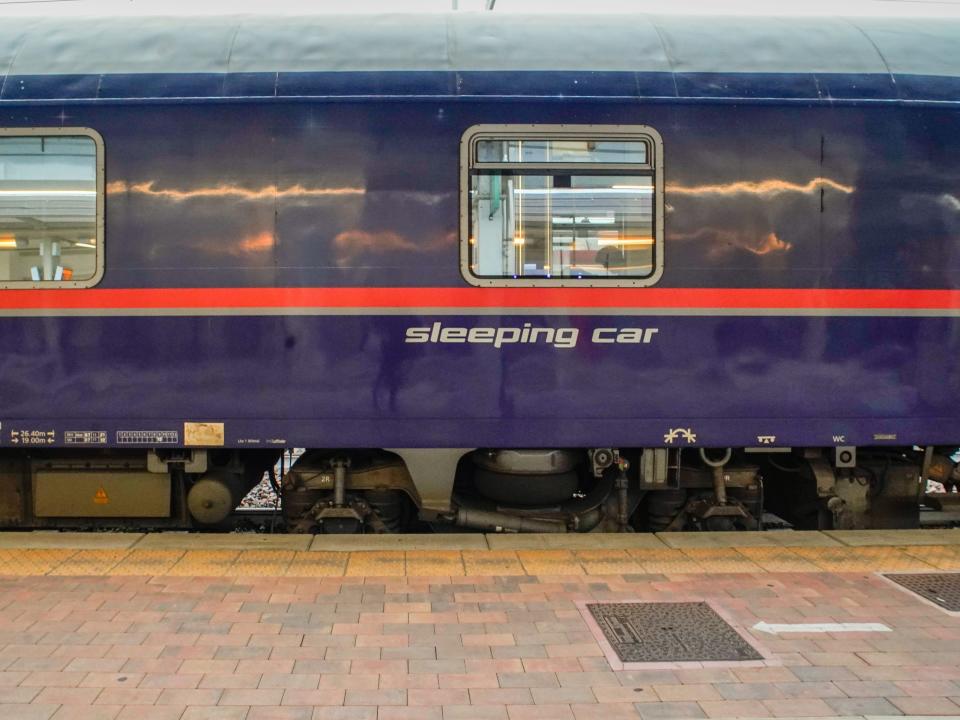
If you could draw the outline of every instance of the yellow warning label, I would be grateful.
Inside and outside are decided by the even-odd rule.
[[[104,505],[110,502],[108,495],[103,486],[100,486],[97,490],[94,496],[93,501],[95,504]]]

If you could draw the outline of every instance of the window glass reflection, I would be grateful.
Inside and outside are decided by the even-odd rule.
[[[480,277],[525,278],[643,278],[652,275],[654,268],[654,186],[652,177],[641,175],[611,175],[474,173],[471,178],[470,198],[471,210],[470,261],[472,274]]]
[[[647,142],[640,140],[591,140],[569,139],[558,140],[550,139],[504,140],[490,139],[477,142],[477,162],[506,163],[563,163],[616,164],[647,164]]]
[[[96,145],[90,137],[42,136],[0,137],[0,282],[32,281],[37,282],[76,281],[89,280],[95,276],[97,268],[97,170]]]

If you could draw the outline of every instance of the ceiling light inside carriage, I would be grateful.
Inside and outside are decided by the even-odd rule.
[[[549,188],[515,188],[514,193],[523,195],[572,194],[615,194],[622,195],[626,192],[633,194],[637,193],[648,194],[653,194],[653,186],[613,186],[611,187],[594,187],[560,188],[555,187]]]
[[[655,240],[651,237],[625,237],[623,238],[598,238],[598,247],[625,246],[652,246]]]
[[[574,217],[552,217],[552,223],[556,225],[586,224],[597,225],[613,225],[617,221],[615,217],[599,216],[578,216]]]
[[[0,190],[0,196],[16,196],[21,197],[44,196],[74,196],[83,197],[96,196],[97,192],[93,190],[5,190]]]

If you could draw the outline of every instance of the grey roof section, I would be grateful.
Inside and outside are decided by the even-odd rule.
[[[695,73],[719,70],[732,73],[791,72],[814,74],[837,72],[853,74],[866,73],[886,73],[887,69],[876,49],[852,22],[837,19],[766,17],[718,17],[699,17],[696,22],[689,22],[689,18],[657,17],[653,19],[660,31],[674,71]],[[960,73],[960,63],[955,69]]]
[[[857,25],[873,42],[894,74],[910,74],[957,77],[960,73],[960,20],[922,20],[879,18],[857,20]]]
[[[960,77],[960,19],[879,19],[672,16],[656,15],[524,15],[484,13],[422,15],[158,17],[68,18],[6,18],[0,26],[0,72],[17,75],[412,70],[466,71],[477,70],[533,70],[721,72],[736,73],[888,73]]]

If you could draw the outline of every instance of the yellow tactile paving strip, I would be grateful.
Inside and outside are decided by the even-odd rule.
[[[120,562],[111,569],[110,575],[165,575],[185,554],[185,550],[146,550],[134,549],[129,552]]]
[[[55,575],[59,576],[306,577],[378,577],[569,576],[658,575],[756,573],[867,572],[960,570],[960,545],[947,535],[941,544],[928,543],[915,531],[903,531],[903,544],[892,544],[893,531],[878,532],[876,546],[865,545],[871,536],[860,531],[849,545],[807,543],[743,543],[734,538],[715,547],[703,547],[696,543],[677,542],[673,545],[637,542],[634,537],[618,548],[614,536],[605,536],[596,548],[583,549],[585,535],[569,548],[474,549],[477,543],[466,543],[459,549],[430,548],[403,550],[299,550],[251,542],[246,548],[223,549],[224,535],[212,549],[197,549],[201,536],[191,536],[186,548],[160,547],[153,543],[123,547],[118,543],[92,548],[81,539],[72,548],[68,537],[61,548],[52,548],[47,538],[41,547],[24,532],[24,548],[11,547],[12,539],[0,544],[0,576]],[[842,533],[833,533],[833,538],[844,539]]]
[[[934,546],[925,545],[921,546],[907,546],[903,548],[904,552],[940,570],[960,570],[960,546]]]
[[[286,572],[287,576],[304,577],[339,577],[344,575],[348,563],[349,553],[341,552],[313,552],[297,552]]]
[[[514,551],[496,550],[482,550],[478,551],[465,551],[461,553],[467,576],[514,576],[526,574],[522,564]]]
[[[0,550],[0,574],[7,575],[45,575],[71,557],[77,551],[62,549],[34,549],[30,550]]]

